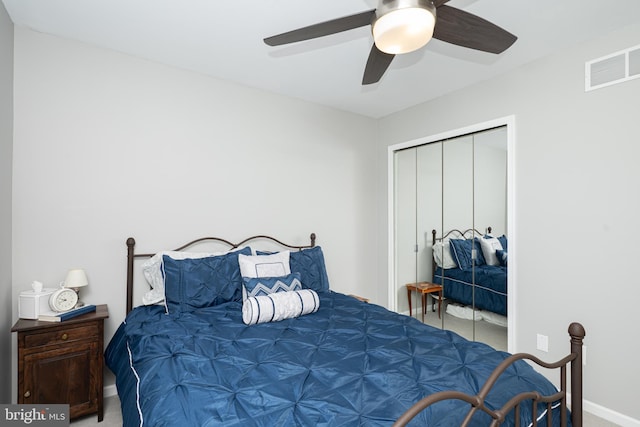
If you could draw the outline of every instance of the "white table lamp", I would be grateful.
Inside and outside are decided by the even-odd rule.
[[[81,287],[84,287],[88,285],[88,280],[85,271],[82,269],[73,269],[68,271],[63,286],[67,288],[71,288],[78,294]],[[78,300],[76,307],[84,306],[84,302]]]

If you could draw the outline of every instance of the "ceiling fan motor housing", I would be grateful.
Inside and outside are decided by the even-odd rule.
[[[376,18],[377,18],[391,11],[406,8],[423,8],[431,11],[435,16],[436,12],[436,8],[434,4],[431,0],[382,0],[376,10]]]
[[[436,15],[436,8],[431,0],[382,0],[373,17],[371,26],[374,40],[378,49],[386,53],[393,54],[407,53],[418,49],[423,46],[432,38]]]

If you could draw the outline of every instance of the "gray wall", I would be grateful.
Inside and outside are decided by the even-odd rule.
[[[515,236],[510,236],[510,266],[516,265],[516,349],[555,360],[568,350],[566,327],[571,321],[581,321],[586,328],[587,364],[585,368],[585,408],[629,425],[639,425],[625,417],[640,419],[640,408],[631,396],[640,379],[640,371],[631,355],[640,353],[640,343],[630,320],[637,309],[638,279],[635,267],[640,256],[634,229],[640,215],[640,199],[637,192],[640,170],[637,164],[640,157],[638,106],[640,79],[586,93],[584,89],[584,62],[637,44],[640,37],[640,23],[548,58],[537,61],[508,74],[382,119],[379,158],[387,158],[387,146],[515,114],[516,128],[515,155]],[[536,333],[549,335],[549,354],[536,351]],[[387,259],[384,244],[379,259]]]
[[[0,301],[13,301],[12,294],[12,252],[11,248],[12,234],[12,157],[13,135],[13,54],[14,26],[7,14],[4,6],[0,1]],[[11,355],[11,345],[12,339],[10,331],[13,319],[11,310],[3,309],[0,313],[0,371],[5,373],[12,372]],[[11,382],[3,380],[0,384],[0,402],[8,404],[11,400]]]
[[[378,300],[373,284],[378,279],[369,262],[375,255],[376,198],[375,135],[375,120],[220,81],[115,52],[15,27],[15,94],[13,264],[14,299],[36,279],[51,287],[61,282],[69,268],[85,268],[91,284],[81,292],[84,302],[109,304],[110,316],[106,324],[106,343],[125,316],[126,238],[135,237],[142,252],[169,249],[203,235],[216,235],[237,241],[255,234],[269,234],[291,243],[307,243],[309,234],[314,231],[325,253],[332,288],[345,293],[354,293]]]

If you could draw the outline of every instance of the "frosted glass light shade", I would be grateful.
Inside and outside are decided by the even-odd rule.
[[[68,271],[64,283],[64,287],[71,288],[76,288],[83,287],[88,285],[88,280],[85,271],[81,269],[73,269]]]
[[[372,26],[374,41],[378,49],[388,54],[398,54],[407,53],[419,49],[431,40],[435,25],[435,8],[430,2],[420,1],[398,1],[388,3],[388,8],[381,8],[377,10],[378,15]]]

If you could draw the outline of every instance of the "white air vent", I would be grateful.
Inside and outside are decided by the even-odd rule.
[[[636,46],[622,51],[620,51],[585,63],[585,92],[630,80],[640,77],[640,46]]]

